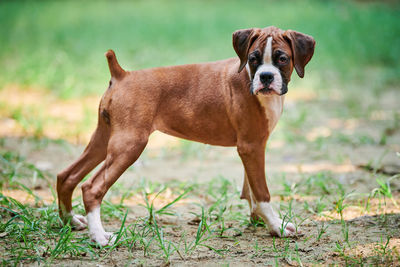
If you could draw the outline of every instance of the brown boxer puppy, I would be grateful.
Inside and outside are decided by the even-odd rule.
[[[292,223],[283,221],[272,208],[265,176],[265,149],[266,143],[282,112],[285,93],[294,67],[300,77],[304,77],[304,68],[314,54],[315,40],[310,36],[291,30],[284,31],[275,27],[268,27],[263,29],[257,28],[239,30],[233,33],[233,45],[238,57],[215,62],[156,68],[127,72],[120,67],[113,51],[109,50],[106,54],[111,74],[111,81],[99,105],[98,125],[87,147],[79,159],[57,176],[57,189],[61,219],[69,221],[77,230],[88,226],[91,238],[102,246],[112,242],[111,234],[104,231],[100,217],[100,205],[106,192],[127,168],[136,161],[147,144],[149,135],[156,130],[178,137],[213,145],[228,146],[236,146],[244,166],[245,176],[241,198],[248,200],[252,215],[261,217],[269,227],[272,234],[279,236],[295,235],[296,229]],[[71,197],[74,189],[83,178],[103,160],[104,164],[89,180],[82,184],[83,198],[87,218],[72,213]]]

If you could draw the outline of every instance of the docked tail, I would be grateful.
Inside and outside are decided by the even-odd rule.
[[[112,77],[117,79],[121,79],[125,76],[126,72],[126,71],[122,69],[122,68],[119,64],[116,58],[116,56],[113,50],[109,49],[105,54],[106,58],[107,58],[110,72]]]

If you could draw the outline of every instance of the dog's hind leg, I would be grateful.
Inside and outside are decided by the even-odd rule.
[[[109,141],[107,151],[107,156],[103,166],[98,172],[82,185],[83,199],[88,221],[89,233],[92,240],[103,246],[113,242],[111,239],[111,233],[106,233],[101,223],[100,212],[100,206],[104,196],[108,190],[128,167],[136,161],[144,149],[147,143],[149,133],[143,134],[130,130],[129,131],[125,130],[123,131],[119,130],[114,132]]]
[[[106,155],[107,147],[109,136],[109,128],[100,120],[98,126],[93,134],[89,143],[80,157],[72,164],[67,168],[59,173],[57,176],[57,191],[60,216],[65,223],[69,221],[74,228],[79,230],[84,228],[88,225],[85,217],[81,215],[73,214],[72,209],[72,193],[81,180],[100,163],[105,159]]]

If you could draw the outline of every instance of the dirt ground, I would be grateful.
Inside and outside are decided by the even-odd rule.
[[[228,251],[219,255],[212,250],[204,247],[199,248],[189,255],[172,254],[168,262],[173,265],[215,265],[228,264],[234,266],[267,264],[290,265],[298,265],[314,263],[325,264],[340,264],[361,262],[398,264],[400,240],[400,208],[387,199],[386,204],[379,207],[382,199],[372,198],[370,211],[365,210],[366,195],[377,186],[370,171],[357,167],[368,164],[365,154],[373,156],[384,153],[385,148],[380,148],[365,146],[357,149],[344,147],[339,150],[352,160],[339,163],[334,163],[320,156],[320,151],[310,151],[308,147],[302,144],[282,145],[278,142],[273,142],[267,152],[267,160],[268,182],[276,207],[285,206],[288,200],[293,200],[293,212],[298,215],[297,222],[302,233],[297,238],[281,239],[274,239],[263,226],[244,225],[229,216],[224,224],[239,231],[227,230],[223,237],[214,237],[206,241],[208,246]],[[201,213],[199,206],[210,206],[216,199],[207,195],[206,185],[219,179],[226,179],[231,182],[230,193],[234,198],[229,200],[229,207],[247,216],[248,212],[247,202],[238,200],[243,173],[242,165],[234,149],[192,144],[188,155],[171,145],[171,149],[159,149],[156,144],[163,139],[172,144],[178,141],[158,135],[154,137],[141,159],[123,175],[114,187],[134,188],[140,179],[144,178],[154,183],[168,184],[177,182],[199,184],[198,188],[174,205],[174,210],[179,216],[158,216],[158,222],[164,226],[164,234],[171,241],[182,245],[182,233],[187,234],[187,240],[193,239],[198,228],[199,218],[192,213]],[[327,199],[328,206],[322,214],[313,214],[303,208],[305,200],[313,204],[319,197],[312,192],[296,192],[292,195],[283,194],[283,182],[294,184],[299,183],[307,177],[319,173],[327,173],[345,187],[358,195],[348,200],[348,207],[344,209],[343,216],[348,228],[350,246],[343,251],[337,250],[337,244],[344,244],[340,217],[333,206],[337,192],[329,192]],[[66,166],[79,155],[84,147],[52,143],[40,146],[30,140],[10,138],[3,143],[3,149],[18,150],[27,160],[43,170],[53,175]],[[144,257],[141,247],[128,248],[121,246],[99,262],[91,260],[90,257],[57,259],[54,263],[67,266],[91,265],[89,266],[110,265],[140,264],[155,266],[164,264],[164,259],[158,255],[159,248],[154,248],[153,255]],[[146,216],[143,198],[137,194],[125,198],[124,203],[129,209],[126,225]],[[54,201],[47,184],[37,182],[35,193],[49,204]],[[24,191],[6,190],[2,193],[26,203],[32,203],[32,199]],[[155,207],[159,207],[175,198],[170,190],[156,198]],[[105,226],[108,231],[118,231],[122,218],[107,218]],[[391,182],[391,189],[395,200],[400,203],[400,184],[398,179]],[[393,156],[386,156],[381,166],[398,166],[398,160]],[[112,189],[107,198],[111,202],[118,203],[121,198],[118,191]],[[385,243],[389,235],[388,251],[383,257],[379,251],[380,245]],[[324,224],[329,226],[320,239],[316,240],[319,231]],[[80,190],[76,190],[75,198],[77,203],[81,201]],[[87,231],[81,231],[77,236],[85,236]],[[332,147],[333,152],[337,151],[337,147]]]

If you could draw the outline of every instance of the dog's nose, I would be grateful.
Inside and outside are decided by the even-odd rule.
[[[272,83],[274,79],[274,74],[271,72],[263,72],[261,73],[260,74],[260,80],[263,84],[268,85]]]

